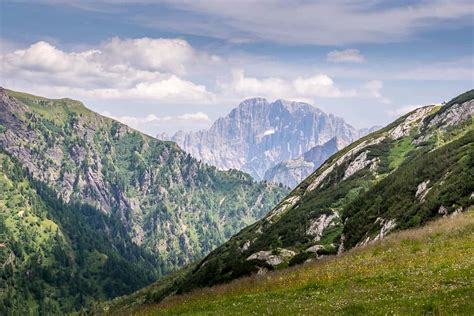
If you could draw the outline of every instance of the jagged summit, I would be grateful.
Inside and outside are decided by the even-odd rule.
[[[305,112],[311,112],[319,114],[323,113],[321,110],[314,106],[308,103],[297,101],[290,101],[282,99],[277,99],[274,103],[282,106],[292,113],[294,113],[298,111]]]
[[[260,106],[268,105],[269,103],[267,99],[262,97],[250,97],[252,98],[247,98],[240,102],[238,106],[239,108],[248,106],[252,107],[262,105]]]
[[[348,124],[341,118],[325,113],[307,103],[279,100],[269,103],[265,98],[251,98],[243,101],[226,116],[216,120],[208,130],[186,133],[181,131],[170,137],[166,134],[156,135],[160,139],[174,141],[182,148],[196,158],[216,166],[221,169],[238,169],[249,173],[257,180],[263,179],[265,172],[279,163],[285,160],[298,158],[314,146],[322,145],[334,137],[344,139],[349,143],[363,135],[360,131]]]

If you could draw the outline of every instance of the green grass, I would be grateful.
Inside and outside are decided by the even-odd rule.
[[[56,99],[51,99],[33,95],[27,93],[10,90],[6,90],[8,95],[17,99],[29,107],[34,112],[42,116],[42,117],[50,120],[56,124],[62,125],[66,123],[68,118],[67,113],[70,112],[79,115],[90,115],[93,113],[86,108],[82,102],[68,98]]]
[[[395,143],[393,147],[390,152],[389,157],[390,164],[389,165],[390,169],[393,170],[397,168],[405,159],[405,157],[409,152],[415,148],[412,144],[413,138],[411,137],[405,137]]]
[[[143,306],[132,313],[150,315],[258,315],[268,314],[277,315],[342,314],[352,315],[379,314],[471,314],[474,310],[474,209],[453,218],[444,218],[429,224],[423,228],[409,230],[393,234],[382,241],[364,248],[354,249],[339,257],[334,257],[262,276],[253,276],[237,280],[225,285],[195,291],[187,295],[169,297],[157,305]]]

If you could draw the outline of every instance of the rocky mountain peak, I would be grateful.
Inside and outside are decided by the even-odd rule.
[[[348,142],[358,139],[361,133],[341,118],[327,114],[307,103],[279,100],[269,103],[266,99],[257,97],[244,100],[226,116],[218,119],[208,130],[187,133],[179,132],[171,137],[165,134],[156,135],[160,139],[174,141],[182,148],[196,158],[222,169],[234,168],[250,173],[255,179],[260,180],[268,169],[285,160],[297,158],[313,147],[324,144],[335,136]]]
[[[252,108],[256,106],[264,106],[269,104],[269,103],[266,98],[258,97],[254,97],[252,98],[248,98],[244,100],[239,104],[238,108],[240,108],[242,109],[247,107]]]
[[[282,106],[283,107],[291,113],[294,114],[298,112],[305,113],[311,113],[320,114],[323,112],[322,111],[315,107],[307,103],[303,102],[291,101],[280,99],[279,99],[274,102],[275,106],[276,105]]]

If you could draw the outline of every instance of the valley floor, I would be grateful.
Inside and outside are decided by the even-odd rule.
[[[225,285],[195,291],[189,294],[171,297],[156,305],[143,306],[133,313],[148,315],[262,315],[361,314],[474,314],[474,208],[467,212],[451,218],[444,218],[431,223],[424,227],[392,234],[382,241],[359,249],[355,249],[337,258],[328,258],[301,266],[260,276],[256,276],[240,279]]]

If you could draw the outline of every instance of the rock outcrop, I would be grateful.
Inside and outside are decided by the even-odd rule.
[[[277,266],[283,263],[284,262],[288,262],[295,254],[295,252],[287,249],[285,249],[280,248],[272,251],[260,251],[251,255],[246,259],[247,261],[252,260],[257,260],[266,262],[268,265],[273,266]]]

